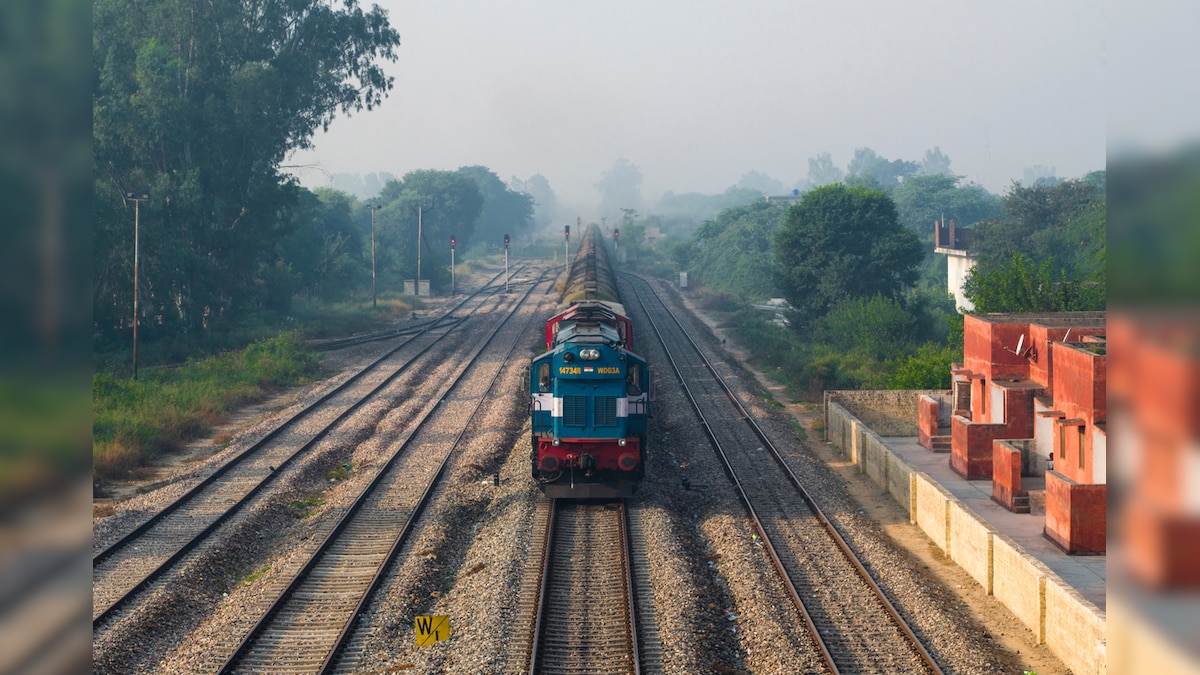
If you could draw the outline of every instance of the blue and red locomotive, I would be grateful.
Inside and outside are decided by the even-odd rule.
[[[546,496],[558,498],[618,498],[630,496],[643,476],[649,399],[649,374],[645,360],[632,351],[633,327],[617,297],[615,279],[597,226],[589,226],[564,288],[561,310],[546,322],[547,351],[532,360],[528,385],[531,394],[532,472]]]

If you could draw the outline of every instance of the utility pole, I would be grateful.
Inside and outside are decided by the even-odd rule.
[[[377,308],[376,271],[375,244],[375,212],[382,206],[378,205],[371,205],[367,207],[371,210],[371,251],[372,273],[372,287],[373,309]]]
[[[427,208],[419,204],[417,209],[418,213],[418,231],[417,254],[417,263],[416,286],[417,295],[420,296],[421,264],[421,246],[423,238],[423,211],[428,210],[434,210],[434,205]]]
[[[138,373],[138,288],[139,264],[139,210],[140,202],[148,199],[148,195],[127,192],[125,196],[128,201],[133,201],[135,205],[135,236],[134,259],[133,298],[133,344],[132,359],[133,379],[137,381]]]

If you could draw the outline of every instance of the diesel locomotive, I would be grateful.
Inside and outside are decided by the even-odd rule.
[[[621,498],[630,496],[643,477],[650,396],[650,380],[646,360],[633,351],[633,326],[619,300],[615,278],[598,225],[589,225],[564,285],[561,304],[545,324],[546,352],[532,359],[527,384],[530,394],[532,475],[547,496],[558,498]]]

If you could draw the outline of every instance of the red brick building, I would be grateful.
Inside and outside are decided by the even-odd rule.
[[[1045,535],[1070,553],[1097,553],[1105,551],[1106,437],[1105,317],[1103,312],[1074,312],[1066,313],[964,315],[964,362],[953,367],[955,409],[951,424],[951,468],[967,479],[993,480],[993,499],[1012,511],[1029,512],[1028,489],[1045,487],[1046,511]]]

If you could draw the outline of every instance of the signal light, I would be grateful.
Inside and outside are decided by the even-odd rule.
[[[504,234],[504,243],[506,247],[508,246],[510,242],[510,238],[508,234]]]
[[[451,235],[450,240],[450,244],[453,250],[454,247],[455,249],[456,241],[456,237],[453,235]]]
[[[614,229],[613,236],[614,236],[614,240],[617,240],[619,236],[619,229]]]
[[[565,225],[565,238],[569,238],[570,233],[570,229],[569,225]]]

